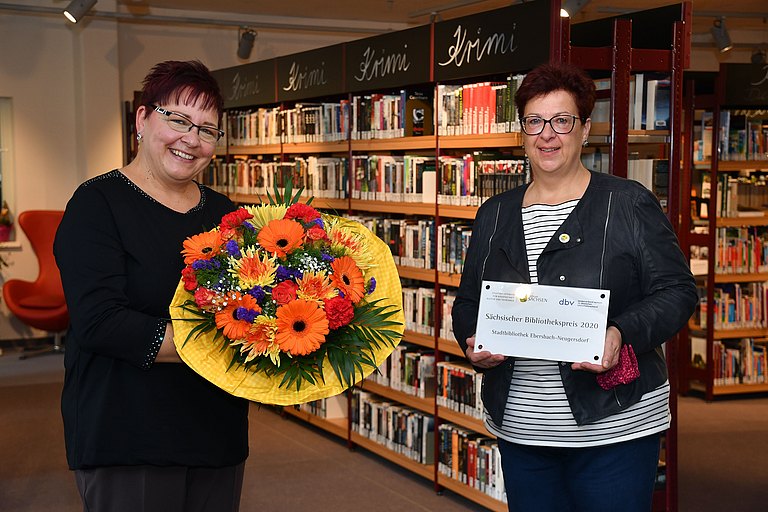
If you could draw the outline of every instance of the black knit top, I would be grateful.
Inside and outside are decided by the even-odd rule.
[[[120,172],[115,170],[87,181],[78,188],[68,204],[53,247],[61,274],[72,324],[66,337],[65,376],[62,404],[68,465],[73,469],[104,466],[148,464],[217,467],[238,464],[247,457],[247,401],[227,394],[181,363],[153,363],[163,337],[170,304],[183,267],[182,242],[187,237],[218,225],[222,215],[235,209],[229,198],[200,185],[201,201],[187,213],[175,212],[150,197]]]

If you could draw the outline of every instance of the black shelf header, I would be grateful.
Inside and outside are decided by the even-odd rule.
[[[430,56],[431,32],[429,24],[414,28],[371,37],[346,43],[346,85],[349,92],[391,88],[425,83],[430,81]]]
[[[442,81],[527,70],[548,61],[550,56],[550,18],[551,4],[549,0],[539,0],[436,23],[434,35],[434,80]]]
[[[275,60],[271,59],[238,66],[211,71],[213,75],[219,84],[224,100],[225,108],[230,108],[269,104],[276,102],[275,83]]]
[[[721,64],[721,73],[724,77],[725,83],[723,104],[732,107],[752,107],[756,106],[763,107],[768,103],[768,65],[764,64]]]
[[[288,101],[337,95],[345,92],[343,67],[344,55],[344,44],[339,44],[277,58],[277,101]]]

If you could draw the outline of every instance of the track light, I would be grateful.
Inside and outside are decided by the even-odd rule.
[[[97,2],[97,0],[72,0],[72,1],[63,13],[66,18],[73,23],[76,23],[82,19],[93,7]]]
[[[590,0],[562,0],[561,5],[560,17],[572,17],[576,15],[584,7],[588,4]]]
[[[248,59],[251,53],[257,33],[250,28],[244,27],[240,35],[237,52],[237,56],[241,59]]]
[[[713,25],[710,30],[714,40],[720,52],[723,53],[732,49],[733,45],[729,34],[725,24],[725,17],[721,17],[714,20]]]

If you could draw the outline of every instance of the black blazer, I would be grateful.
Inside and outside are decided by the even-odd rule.
[[[663,384],[668,376],[661,345],[675,335],[690,317],[697,302],[695,282],[672,228],[654,195],[639,183],[610,175],[593,172],[587,189],[571,215],[566,219],[545,248],[537,261],[538,283],[544,285],[609,289],[611,293],[607,322],[621,331],[623,343],[633,346],[640,369],[640,379],[605,392],[596,382],[596,374],[572,370],[569,363],[561,363],[559,367],[570,406],[578,424],[590,423],[616,413],[638,402],[643,394]],[[493,197],[480,208],[476,217],[458,294],[452,311],[455,336],[465,352],[467,347],[466,339],[475,333],[482,280],[530,283],[521,212],[526,185]],[[482,394],[483,402],[495,424],[501,425],[515,358],[508,358],[503,364],[485,371]]]

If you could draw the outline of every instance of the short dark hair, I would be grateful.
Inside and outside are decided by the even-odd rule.
[[[525,107],[530,100],[536,97],[560,90],[570,93],[574,100],[582,122],[589,118],[594,107],[596,93],[594,82],[584,70],[572,64],[560,63],[549,63],[538,66],[528,73],[514,96],[519,118],[523,118]]]
[[[169,61],[157,63],[144,78],[141,99],[141,103],[150,110],[150,105],[162,105],[170,102],[192,104],[203,98],[202,109],[216,109],[220,125],[223,109],[224,101],[218,84],[208,68],[198,60],[186,61]]]

